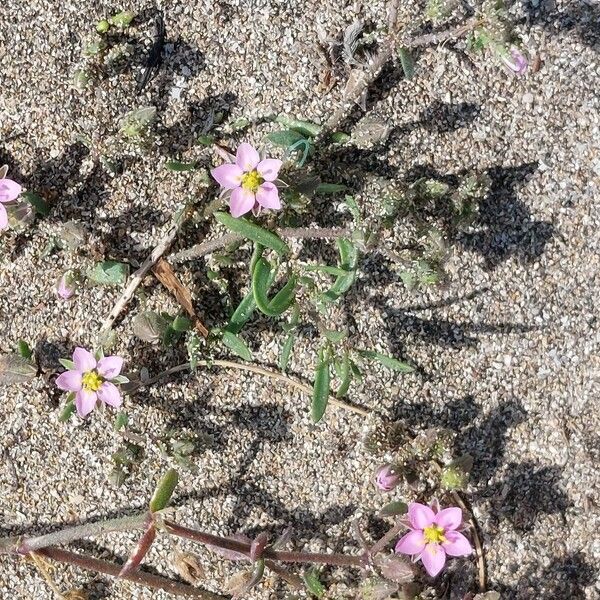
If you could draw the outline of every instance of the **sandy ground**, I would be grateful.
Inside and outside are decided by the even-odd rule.
[[[388,144],[358,156],[367,167],[401,180],[423,167],[444,175],[479,169],[492,177],[492,191],[482,202],[476,225],[448,242],[451,252],[446,285],[410,294],[390,264],[378,258],[369,261],[364,282],[346,301],[344,314],[359,344],[407,358],[420,366],[420,373],[401,377],[373,368],[351,395],[352,401],[416,427],[443,426],[456,430],[458,450],[472,453],[476,467],[468,495],[483,534],[490,585],[508,599],[590,599],[600,597],[595,566],[600,559],[598,378],[599,207],[599,3],[540,1],[513,5],[526,46],[542,56],[541,70],[520,79],[510,78],[495,65],[472,61],[450,47],[420,54],[414,80],[403,81],[396,65],[371,100],[371,110],[396,128]],[[63,269],[91,263],[90,254],[55,253],[42,258],[42,250],[64,220],[77,219],[86,225],[94,246],[111,258],[139,262],[158,239],[171,215],[200,186],[199,175],[171,173],[163,167],[167,157],[199,158],[201,149],[191,144],[211,110],[225,111],[231,120],[282,112],[317,120],[327,115],[339,96],[339,86],[326,95],[316,92],[320,71],[312,56],[317,23],[334,35],[357,17],[382,27],[386,19],[383,1],[163,1],[169,53],[161,73],[140,97],[135,92],[136,65],[83,93],[72,90],[71,79],[86,35],[109,7],[104,2],[7,1],[0,8],[0,163],[10,164],[12,177],[52,198],[52,214],[25,234],[4,233],[0,241],[0,351],[9,352],[21,337],[36,345],[47,362],[69,355],[74,345],[89,345],[120,290],[113,288],[85,288],[71,304],[58,302],[51,289]],[[375,462],[357,441],[365,426],[361,418],[333,408],[319,427],[310,424],[306,398],[265,380],[207,370],[196,377],[182,376],[126,400],[131,422],[139,430],[159,436],[170,427],[212,436],[213,444],[197,452],[197,474],[186,474],[176,497],[176,518],[225,534],[295,526],[297,546],[319,551],[355,547],[348,524],[386,502],[369,483]],[[60,425],[57,393],[41,381],[0,391],[0,529],[5,535],[48,530],[62,523],[124,513],[143,507],[167,462],[154,451],[118,490],[106,481],[118,442],[106,415]],[[105,140],[126,111],[149,103],[159,106],[162,144],[145,155],[131,155],[120,177],[98,167],[78,140],[81,134]],[[127,584],[60,567],[54,576],[63,589],[83,587],[94,598],[122,599],[167,597]],[[153,373],[182,361],[181,350],[163,352],[135,341],[131,332],[132,310],[118,327],[118,349],[132,369],[147,366]],[[10,599],[54,597],[31,564],[3,558],[0,571],[0,597]],[[214,289],[205,277],[202,262],[182,269],[208,325],[220,323]],[[257,362],[275,363],[281,336],[260,321],[248,331]],[[109,558],[127,556],[133,537],[113,535],[79,546]],[[310,378],[316,341],[306,335],[293,358],[291,371]],[[174,543],[161,537],[148,559],[159,572],[173,574],[170,564]],[[217,590],[231,569],[201,550],[208,587]],[[145,287],[148,307],[175,310],[167,294],[153,283]],[[148,46],[152,29],[147,22],[130,33]],[[271,580],[255,597],[286,597]],[[338,167],[340,178],[357,165],[357,156],[346,156]],[[366,211],[373,200],[367,184],[358,196]],[[201,235],[192,228],[179,243],[182,248]],[[344,582],[343,572],[327,571],[329,583]],[[149,6],[133,1],[127,6],[138,13]],[[251,134],[258,142],[269,125]]]

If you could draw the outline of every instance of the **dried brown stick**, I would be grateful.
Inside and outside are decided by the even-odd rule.
[[[487,585],[486,579],[485,558],[481,541],[479,536],[477,523],[473,515],[472,511],[470,511],[461,497],[456,491],[452,491],[451,495],[455,503],[462,509],[464,513],[471,514],[470,518],[473,535],[473,539],[477,554],[479,588],[479,592],[485,592]]]
[[[195,328],[205,339],[209,334],[208,330],[198,317],[194,308],[190,291],[181,283],[170,265],[164,258],[160,258],[151,270],[160,283],[168,289],[192,320]]]
[[[466,21],[463,25],[437,33],[428,34],[419,36],[399,35],[394,31],[382,42],[380,50],[360,76],[350,91],[346,93],[339,106],[324,124],[316,140],[318,142],[335,130],[365,92],[374,82],[387,62],[392,59],[399,48],[413,48],[439,44],[459,37],[472,30],[478,23],[477,19],[473,18]]]
[[[112,327],[114,323],[131,299],[144,278],[152,268],[171,246],[192,208],[188,206],[184,208],[182,212],[156,246],[138,269],[132,275],[127,286],[113,307],[108,316],[104,321],[99,332],[98,339],[102,340]]]
[[[214,367],[212,366],[228,368],[250,372],[283,382],[290,386],[298,389],[308,395],[312,395],[312,388],[305,384],[282,373],[276,372],[257,365],[218,359],[197,361],[198,366]],[[191,369],[190,363],[183,363],[165,371],[147,381],[141,383],[129,390],[129,393],[146,386],[151,385],[164,378],[175,373],[186,371]],[[368,410],[345,402],[331,396],[329,402],[333,405],[366,417],[370,414]]]

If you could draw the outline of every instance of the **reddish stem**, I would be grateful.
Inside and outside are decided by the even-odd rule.
[[[140,571],[136,571],[123,576],[123,579],[181,596],[187,596],[199,598],[206,600],[223,600],[227,597],[177,582],[163,577]],[[87,570],[98,572],[115,577],[119,576],[121,567],[111,562],[85,556],[55,547],[39,549],[35,554],[60,562],[74,565]]]
[[[361,558],[357,556],[329,553],[325,554],[317,553],[293,552],[279,551],[268,548],[262,554],[263,558],[275,561],[286,562],[315,563],[339,566],[361,566]],[[168,533],[176,536],[239,553],[246,556],[250,559],[251,544],[235,540],[230,538],[226,538],[192,529],[165,520],[163,523]]]

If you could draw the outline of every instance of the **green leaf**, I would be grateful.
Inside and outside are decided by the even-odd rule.
[[[162,339],[169,328],[169,322],[161,315],[152,311],[144,311],[134,317],[132,325],[134,335],[143,341],[152,343]]]
[[[122,285],[126,283],[129,275],[129,265],[110,260],[96,264],[87,274],[88,279],[100,285]]]
[[[65,405],[58,418],[59,422],[63,423],[67,422],[76,411],[76,408],[74,400],[69,400]]]
[[[222,338],[223,342],[227,347],[244,360],[248,361],[252,361],[252,354],[245,342],[237,335],[231,332],[226,330],[223,334]]]
[[[174,469],[169,469],[159,481],[156,488],[153,496],[150,502],[149,508],[151,512],[156,512],[164,509],[168,504],[178,482],[178,472]]]
[[[414,367],[407,363],[398,360],[390,356],[375,351],[361,350],[357,353],[362,357],[371,360],[375,360],[384,366],[395,371],[402,373],[410,373],[415,371]]]
[[[240,332],[253,313],[256,307],[256,305],[252,291],[250,291],[242,300],[230,318],[229,322],[225,329],[229,332],[236,334]]]
[[[285,372],[287,368],[290,358],[293,347],[296,337],[294,333],[289,333],[284,342],[281,351],[279,359],[279,368]]]
[[[282,125],[307,137],[315,137],[322,131],[322,126],[310,121],[307,121],[290,118],[284,115],[278,115],[275,120]]]
[[[297,131],[291,130],[287,130],[274,132],[267,134],[267,139],[277,146],[284,148],[288,148],[301,141],[308,141],[306,137]]]
[[[317,187],[315,193],[318,194],[335,194],[344,191],[348,189],[345,185],[341,184],[325,183],[320,183]]]
[[[312,401],[312,420],[316,423],[320,421],[324,414],[329,400],[330,388],[330,375],[329,362],[325,360],[323,350],[320,349],[317,364],[315,370]]]
[[[191,171],[196,169],[196,163],[185,163],[177,161],[170,161],[165,164],[167,169],[176,172],[184,172]]]
[[[29,360],[33,356],[33,352],[27,342],[23,340],[19,340],[17,350],[18,354],[25,359]]]
[[[123,411],[119,411],[115,419],[114,428],[117,432],[128,424],[128,414]]]
[[[232,231],[241,235],[246,238],[272,249],[282,256],[289,252],[289,247],[279,236],[243,218],[235,218],[228,214],[223,212],[216,212],[215,217],[217,221]]]
[[[33,192],[25,192],[21,194],[21,197],[31,204],[34,209],[36,213],[42,216],[47,216],[50,212],[50,208],[44,199],[37,194]]]
[[[207,146],[211,146],[213,145],[215,141],[215,137],[212,135],[201,135],[197,137],[197,142],[202,145]]]
[[[297,278],[292,276],[279,292],[270,300],[268,296],[268,292],[272,282],[272,273],[271,264],[265,259],[261,257],[256,263],[252,276],[252,290],[255,302],[259,310],[268,316],[276,317],[280,315],[291,306],[295,298],[295,292],[297,284]]]
[[[9,354],[0,357],[0,385],[10,385],[28,382],[37,377],[37,366],[33,364],[30,360],[25,358],[18,354]]]
[[[73,361],[68,359],[59,358],[58,360],[60,364],[66,368],[68,370],[75,370],[75,365]]]
[[[379,516],[384,517],[388,517],[406,514],[408,507],[406,503],[401,501],[392,501],[384,506],[379,512]]]
[[[345,352],[343,357],[338,366],[338,375],[341,381],[340,385],[336,392],[336,397],[340,398],[346,395],[348,391],[353,378],[353,373],[351,368],[349,356],[348,352]]]
[[[136,138],[143,134],[152,124],[156,118],[157,114],[157,108],[154,106],[149,106],[131,111],[124,116],[120,123],[120,128],[121,132],[125,137],[132,138]]]
[[[278,316],[287,310],[291,306],[295,299],[297,283],[297,278],[295,275],[291,275],[286,283],[278,293],[273,298],[269,303],[268,307],[270,312]]]
[[[322,331],[322,334],[331,342],[335,344],[339,343],[347,337],[348,332],[346,331],[329,330],[327,329]]]
[[[333,132],[331,135],[331,139],[334,143],[338,143],[343,144],[348,142],[351,138],[351,136],[344,132],[339,131],[337,132]]]
[[[134,14],[130,11],[122,11],[108,18],[108,20],[111,25],[124,29],[129,27],[134,18]]]
[[[399,48],[398,53],[401,63],[404,74],[406,79],[409,80],[413,78],[415,70],[415,65],[414,60],[412,56],[408,50],[404,48]]]
[[[356,269],[358,258],[358,251],[356,247],[351,241],[344,239],[338,239],[337,242],[340,256],[339,263],[340,268],[346,273],[339,276],[329,290],[322,295],[323,299],[327,302],[334,302],[343,294],[350,289],[354,282],[356,277]]]
[[[314,596],[318,598],[323,598],[325,592],[325,588],[321,582],[319,576],[319,572],[315,567],[308,572],[304,573],[302,577],[308,591]]]
[[[186,332],[192,328],[192,321],[185,317],[180,315],[175,318],[172,323],[171,326],[175,331],[180,332]]]

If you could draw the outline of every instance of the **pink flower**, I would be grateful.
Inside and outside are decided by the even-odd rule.
[[[462,510],[457,507],[449,507],[435,512],[431,507],[418,503],[410,503],[408,510],[408,520],[407,525],[411,530],[398,541],[395,548],[396,553],[412,555],[414,561],[421,560],[428,574],[434,578],[443,569],[447,556],[469,556],[472,552],[472,547],[467,538],[457,530],[462,526]]]
[[[211,171],[212,176],[222,187],[225,193],[230,192],[230,210],[232,215],[237,218],[252,210],[255,215],[259,213],[261,209],[281,209],[278,189],[274,183],[282,165],[282,161],[275,159],[261,159],[257,150],[248,143],[242,143],[238,148],[234,162],[226,163],[216,168]]]
[[[511,47],[509,51],[502,49],[500,52],[500,57],[503,63],[509,70],[518,75],[524,74],[528,66],[528,62],[525,56],[515,47]]]
[[[398,484],[401,478],[394,465],[387,464],[378,468],[375,474],[375,481],[376,485],[381,491],[388,492],[393,490]]]
[[[93,411],[98,400],[117,409],[122,403],[122,398],[119,390],[112,380],[116,380],[122,382],[124,378],[119,376],[123,365],[123,359],[116,356],[108,356],[98,360],[88,351],[78,346],[73,353],[73,368],[63,373],[57,378],[56,383],[59,389],[76,393],[75,402],[78,415],[84,417]]]
[[[75,293],[76,289],[78,285],[77,279],[72,271],[66,271],[58,280],[56,286],[56,292],[59,297],[65,300],[70,299]]]
[[[3,205],[3,203],[7,203],[16,200],[21,193],[22,189],[20,185],[12,180],[2,177],[4,178],[0,178],[0,230],[7,228],[8,224],[8,215],[6,209]],[[2,169],[3,172],[6,173],[6,169]]]

